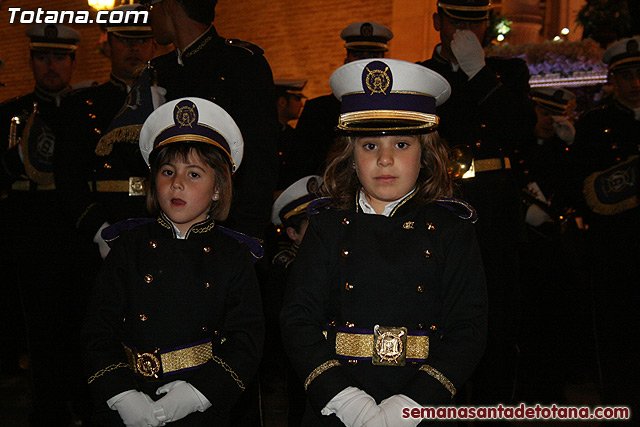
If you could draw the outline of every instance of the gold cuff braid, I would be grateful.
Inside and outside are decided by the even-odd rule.
[[[243,391],[245,390],[245,387],[243,382],[239,377],[228,364],[221,359],[217,356],[213,355],[212,360],[222,366],[223,369],[228,372],[237,384],[239,388]]]
[[[90,384],[98,378],[109,372],[113,371],[120,368],[127,368],[131,369],[130,365],[125,363],[120,362],[122,363],[113,364],[108,366],[107,367],[100,370],[91,376],[88,380],[88,384]]]
[[[441,372],[434,368],[428,365],[423,365],[418,369],[425,372],[437,380],[451,393],[451,397],[453,398],[457,392],[455,387],[448,378],[445,377]]]
[[[306,391],[311,382],[315,379],[321,374],[327,370],[333,367],[340,366],[340,362],[336,359],[325,362],[313,370],[306,379],[304,383],[304,387],[305,391]]]

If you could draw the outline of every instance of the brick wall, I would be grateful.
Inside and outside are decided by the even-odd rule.
[[[396,36],[391,42],[388,56],[413,61],[424,59],[429,55],[435,41],[431,27],[431,15],[436,1],[430,0],[333,0],[219,0],[215,25],[222,36],[242,39],[253,42],[263,48],[273,70],[274,78],[307,78],[308,82],[305,93],[309,98],[330,92],[328,81],[331,73],[343,63],[345,52],[339,34],[344,27],[353,22],[372,20],[391,27]],[[35,10],[39,7],[48,10],[89,10],[86,0],[0,0],[0,57],[6,64],[0,75],[0,79],[6,86],[0,88],[0,101],[33,90],[32,74],[28,67],[28,40],[23,34],[28,25],[9,24],[8,7],[19,7],[25,10]],[[109,61],[98,52],[99,29],[96,24],[70,25],[82,34],[83,39],[77,51],[77,64],[72,83],[90,80],[105,81],[109,76]],[[394,40],[403,43],[394,48]]]

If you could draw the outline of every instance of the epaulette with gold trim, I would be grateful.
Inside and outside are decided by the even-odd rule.
[[[477,214],[475,210],[471,205],[464,201],[459,199],[442,197],[434,201],[434,203],[445,208],[458,217],[465,220],[470,220],[473,224],[478,220]]]
[[[261,259],[264,255],[264,249],[260,240],[242,233],[220,225],[217,225],[216,228],[220,231],[235,239],[240,243],[245,244],[253,257],[253,261],[254,263]]]
[[[142,225],[152,222],[157,220],[154,218],[131,218],[129,219],[120,221],[103,229],[101,233],[101,237],[103,238],[110,248],[111,248],[116,240],[122,233],[136,228]]]
[[[273,258],[272,263],[277,266],[285,268],[288,268],[289,264],[295,260],[296,254],[295,252],[289,249],[284,249],[277,253]]]
[[[252,43],[237,39],[225,39],[225,44],[231,46],[242,48],[254,55],[264,55],[264,50],[258,46]]]

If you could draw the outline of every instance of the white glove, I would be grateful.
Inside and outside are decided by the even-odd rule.
[[[106,241],[103,239],[101,234],[103,229],[104,229],[110,225],[108,222],[104,222],[98,230],[94,236],[93,241],[94,243],[98,244],[100,254],[103,260],[109,254],[110,248]]]
[[[532,204],[527,210],[525,218],[525,222],[530,225],[536,227],[547,221],[550,217],[544,210],[535,204]],[[531,194],[537,199],[543,203],[548,204],[548,202],[537,183],[538,182],[530,182],[527,186],[527,191]]]
[[[553,126],[559,138],[564,141],[567,145],[571,145],[574,141],[575,133],[575,128],[568,119],[564,116],[553,116],[554,121]]]
[[[160,426],[164,424],[154,416],[151,404],[153,403],[152,399],[144,393],[136,390],[128,390],[113,397],[107,401],[108,406],[113,410],[117,410],[121,418],[126,426],[139,427]]]
[[[159,395],[166,393],[166,395],[152,404],[153,411],[158,420],[165,422],[173,422],[179,420],[196,411],[202,412],[211,407],[211,403],[197,389],[187,382],[181,380],[177,380],[166,384],[157,389],[156,394]]]
[[[159,106],[164,104],[166,101],[166,89],[162,87],[153,85],[150,88],[152,98],[152,102],[154,110],[158,108]]]
[[[405,395],[399,394],[390,397],[382,401],[379,406],[382,410],[377,415],[365,423],[365,427],[394,427],[398,426],[415,427],[422,421],[422,418],[403,417],[403,410],[406,408],[410,410],[413,408],[420,408],[419,404]]]
[[[469,80],[473,78],[485,65],[485,58],[484,51],[478,39],[472,31],[468,30],[456,30],[450,44],[451,49],[456,58],[461,69],[467,75]]]
[[[369,420],[378,414],[381,410],[372,397],[363,391],[355,387],[347,387],[331,399],[321,411],[322,415],[330,415],[333,413],[348,427],[361,427]]]
[[[548,220],[550,217],[543,209],[533,203],[527,210],[525,220],[526,223],[530,225],[535,227],[539,226]]]

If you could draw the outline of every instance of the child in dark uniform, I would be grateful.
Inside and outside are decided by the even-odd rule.
[[[403,418],[403,408],[448,404],[473,371],[483,353],[486,334],[487,297],[482,266],[473,226],[475,212],[465,203],[451,198],[452,184],[447,171],[447,148],[434,131],[438,121],[434,107],[447,99],[450,89],[446,80],[433,71],[401,60],[359,60],[343,66],[330,77],[333,92],[343,103],[338,129],[346,133],[338,139],[324,178],[324,190],[332,199],[334,208],[312,216],[290,276],[281,318],[284,347],[305,386],[308,402],[303,425],[392,426],[417,425],[422,419]]]
[[[232,118],[217,105],[199,98],[183,98],[162,105],[146,119],[140,135],[140,150],[151,169],[147,205],[158,220],[148,220],[119,235],[98,277],[83,331],[90,388],[97,407],[94,421],[96,425],[156,426],[165,424],[191,426],[228,425],[230,409],[257,371],[264,337],[264,323],[259,291],[249,250],[240,242],[244,237],[215,223],[227,218],[231,201],[231,175],[240,164],[243,150],[242,137]]]

